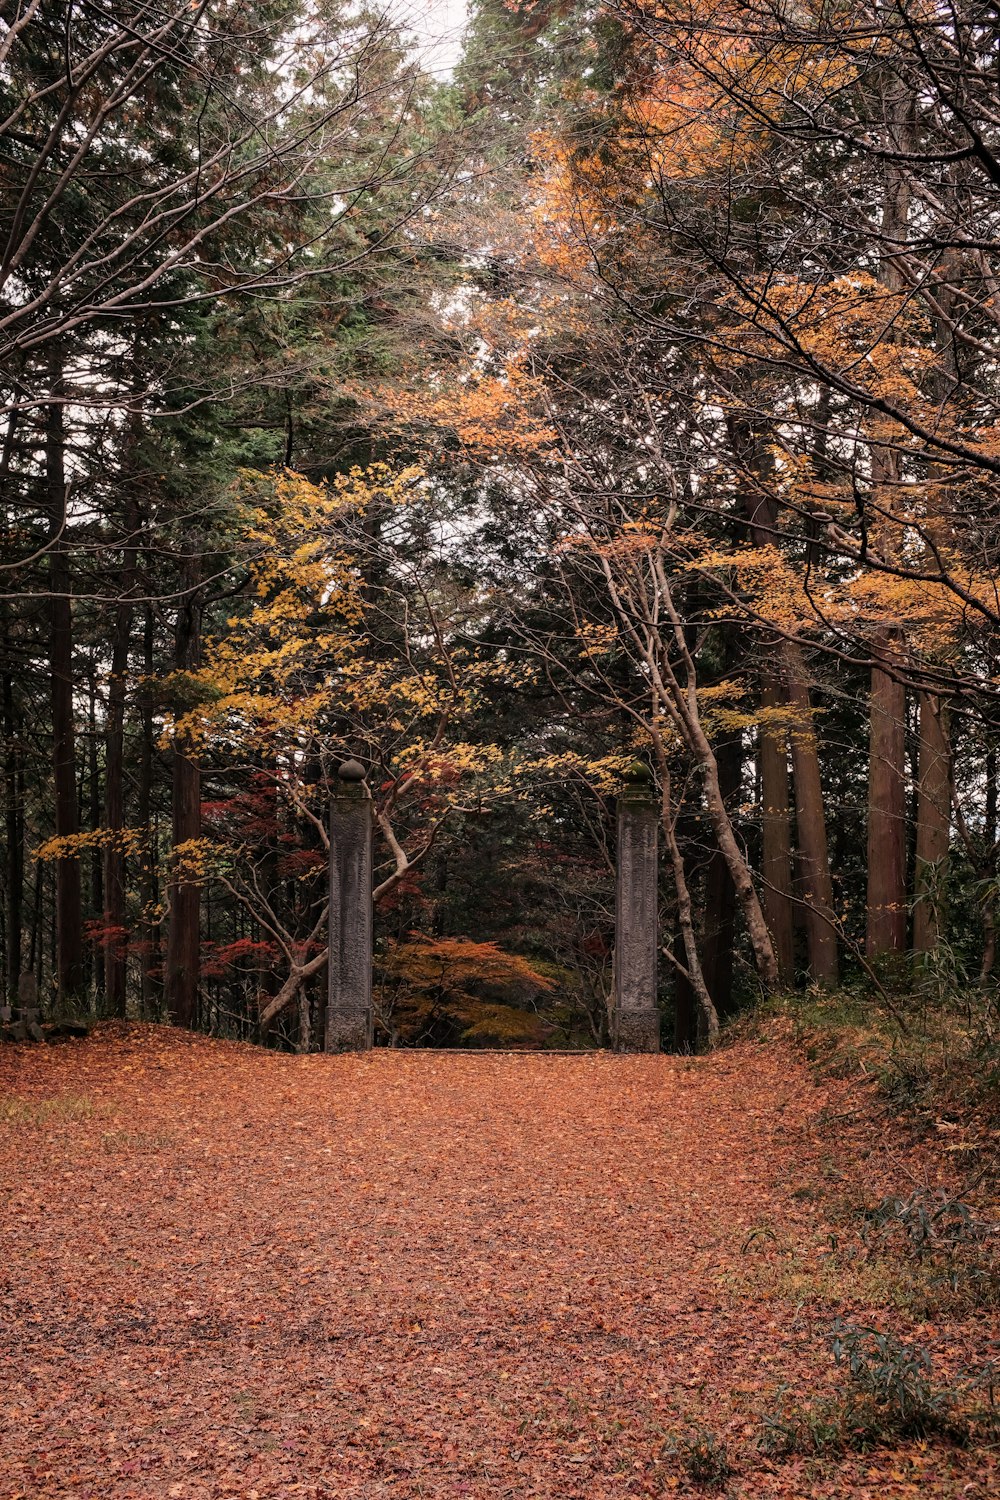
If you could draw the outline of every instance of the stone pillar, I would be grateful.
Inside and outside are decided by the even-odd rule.
[[[0,1041],[20,1042],[27,1041],[40,1041],[44,1039],[40,1024],[37,982],[34,974],[25,972],[19,976],[18,989],[18,1005],[15,1010],[6,1005],[0,1007]]]
[[[620,1052],[658,1052],[660,1020],[657,1004],[658,915],[658,812],[650,772],[638,761],[629,769],[618,806],[616,892],[616,934],[614,964],[614,1046]]]
[[[338,789],[332,801],[330,819],[329,981],[324,1046],[326,1052],[368,1050],[373,1043],[372,971],[372,810],[362,765],[350,759],[340,767]]]

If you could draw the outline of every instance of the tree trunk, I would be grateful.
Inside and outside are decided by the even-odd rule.
[[[172,1024],[190,1027],[196,1022],[199,981],[200,953],[200,884],[175,868],[171,873],[165,975],[167,1009]],[[172,847],[174,860],[182,846],[200,837],[201,776],[199,766],[191,746],[181,738],[174,748],[172,770]],[[175,665],[178,671],[190,671],[197,663],[200,640],[200,603],[193,592],[180,606],[175,639]]]
[[[735,940],[736,892],[728,866],[719,849],[715,847],[711,852],[705,879],[705,915],[702,966],[707,987],[720,1016],[727,1016],[733,1012],[733,968]],[[738,733],[716,745],[720,790],[727,808],[738,797],[742,780],[743,753],[741,737]]]
[[[832,987],[838,982],[838,951],[833,896],[819,759],[808,680],[800,648],[789,641],[785,647],[788,699],[796,720],[790,735],[796,811],[796,830],[802,880],[802,896],[807,903],[806,918],[809,970],[813,982]]]
[[[20,728],[11,673],[5,670],[2,679],[2,710],[3,714],[6,870],[6,907],[5,912],[7,965],[6,988],[10,1003],[16,1003],[18,982],[22,965],[23,894],[24,874],[24,839],[23,800],[21,795]]]
[[[672,870],[676,901],[677,929],[671,949],[663,952],[672,958],[676,981],[674,989],[674,1043],[677,1051],[692,1052],[716,1039],[719,1028],[719,1016],[707,983],[695,928],[694,908],[680,839],[690,837],[697,827],[690,812],[683,810],[673,811],[669,764],[659,748],[657,757],[661,780],[661,821]]]
[[[906,892],[905,718],[905,690],[901,683],[879,665],[874,665],[871,673],[869,786],[867,844],[868,867],[866,952],[869,957],[904,951],[906,944],[907,915]],[[875,647],[874,654],[888,663],[890,637],[885,633]]]
[[[127,968],[128,940],[126,928],[126,879],[125,856],[122,838],[125,825],[124,774],[124,721],[129,650],[133,610],[132,605],[119,605],[116,614],[107,709],[104,825],[110,836],[104,852],[104,911],[107,1003],[110,1014],[124,1018],[127,1008]]]
[[[14,647],[9,604],[0,600],[1,647],[3,652],[2,693],[4,812],[7,874],[5,910],[6,996],[10,1003],[16,1003],[23,959],[24,847],[24,772],[20,704],[16,693],[12,655]],[[9,414],[0,459],[0,482],[3,498],[2,514],[5,544],[9,538],[9,521],[7,483],[13,458],[19,414],[15,409]]]
[[[46,479],[50,532],[49,570],[52,596],[50,610],[50,681],[53,740],[54,832],[58,839],[74,839],[79,833],[73,691],[73,629],[68,554],[65,541],[66,505],[64,409],[59,399],[64,388],[58,354],[52,361],[52,400],[46,414]],[[78,850],[55,860],[56,981],[59,999],[68,1002],[80,1001],[84,987],[84,961],[80,860]]]
[[[789,898],[791,886],[791,858],[788,801],[787,751],[785,733],[775,734],[762,727],[759,745],[762,818],[761,874],[764,882],[763,910],[747,869],[748,893],[730,855],[726,859],[746,920],[759,971],[768,989],[794,979],[794,940],[792,907]],[[756,548],[775,545],[778,508],[772,489],[773,467],[765,428],[758,419],[728,415],[727,426],[741,484],[749,537]],[[773,675],[764,671],[761,693],[765,707],[777,705]],[[768,936],[766,950],[757,927],[762,927]]]
[[[761,800],[763,904],[767,925],[772,937],[780,982],[787,985],[794,981],[794,938],[791,894],[791,834],[789,818],[789,787],[786,730],[775,726],[767,713],[783,707],[784,693],[774,675],[767,671],[762,681],[762,703],[765,713],[760,729],[759,748],[761,775]]]
[[[36,861],[34,886],[29,933],[29,949],[27,969],[36,975],[40,992],[43,987],[44,952],[41,929],[44,892],[44,878],[46,866],[40,861]]]
[[[299,1053],[308,1054],[311,1048],[311,1001],[307,984],[304,984],[299,994],[298,1007],[298,1036],[296,1049]]]
[[[671,864],[675,888],[679,933],[683,947],[686,975],[694,1002],[697,1040],[700,1045],[710,1045],[716,1039],[719,1029],[719,1017],[704,978],[694,930],[693,909],[681,850],[677,840],[674,822],[669,804],[669,792],[665,792],[661,820]]]
[[[692,1053],[697,1049],[698,1039],[697,1000],[687,972],[684,936],[679,927],[673,937],[672,952],[674,975],[674,1014],[673,1045],[676,1052],[684,1054]]]
[[[127,1014],[127,984],[128,942],[126,906],[126,862],[123,840],[125,821],[124,764],[124,728],[129,658],[135,605],[123,599],[116,607],[108,697],[105,745],[105,792],[104,825],[110,836],[104,852],[104,910],[107,1006],[111,1015],[123,1017]],[[124,593],[128,593],[134,581],[136,554],[134,546],[126,551],[122,582]],[[130,513],[127,523],[129,534],[134,534],[137,518]]]
[[[731,875],[737,899],[744,915],[760,978],[765,988],[772,989],[779,983],[778,965],[769,931],[746,860],[737,842],[719,785],[718,768],[713,752],[705,739],[708,754],[701,757],[707,806],[719,846]]]
[[[103,858],[100,848],[96,845],[91,849],[89,890],[90,938],[86,948],[89,958],[88,966],[98,1008],[101,1009],[105,990],[105,973],[107,949],[100,930],[104,914],[104,879]],[[87,825],[90,831],[97,833],[101,827],[101,805],[97,723],[97,686],[95,674],[92,670],[89,685],[89,703],[87,749],[88,775],[88,811]],[[83,821],[81,796],[81,822]]]
[[[919,953],[929,952],[937,946],[942,912],[942,887],[949,846],[951,802],[951,756],[945,711],[940,697],[921,692],[919,700],[919,742],[913,938],[913,950]]]
[[[899,629],[887,624],[873,641],[870,704],[870,747],[867,844],[868,866],[866,951],[869,957],[905,950],[907,925],[906,882],[905,688],[886,669],[899,654]],[[904,285],[897,256],[906,240],[911,195],[905,170],[887,157],[884,166],[884,196],[882,208],[880,282],[894,292]],[[870,448],[872,492],[878,507],[874,526],[884,550],[891,556],[900,542],[889,519],[896,511],[896,496],[900,480],[900,456],[892,447],[873,440]],[[913,108],[904,83],[887,76],[884,106],[887,141],[899,151],[910,138]],[[898,331],[890,329],[886,339],[894,342]]]
[[[261,1010],[259,1020],[262,1039],[266,1037],[272,1023],[283,1010],[295,1003],[303,987],[309,979],[318,974],[329,964],[329,950],[325,949],[307,961],[300,961],[298,956],[291,961],[289,974],[274,997],[268,1000]]]
[[[151,606],[146,605],[143,635],[143,676],[138,695],[140,746],[137,803],[138,822],[143,831],[142,869],[139,882],[141,947],[140,1012],[144,1019],[158,1013],[163,984],[154,982],[153,972],[159,969],[159,943],[160,925],[157,914],[159,897],[157,831],[154,826],[152,800],[153,746],[153,702],[150,688],[154,667],[154,619]]]
[[[738,844],[720,787],[718,761],[702,724],[697,692],[697,673],[694,659],[686,640],[683,623],[676,609],[661,555],[653,554],[652,575],[656,585],[656,611],[662,610],[671,627],[667,638],[661,622],[652,627],[653,612],[647,601],[648,621],[643,623],[650,633],[644,640],[634,623],[636,612],[625,601],[606,559],[602,564],[613,602],[625,634],[633,639],[651,674],[654,693],[684,739],[702,775],[706,807],[721,852],[731,876],[740,908],[743,912],[760,980],[765,989],[773,989],[778,984],[778,967],[769,930],[745,855]],[[670,659],[668,638],[681,653],[684,682],[680,680]]]
[[[980,983],[985,985],[989,980],[994,968],[996,959],[995,870],[997,843],[998,788],[998,759],[994,749],[987,752],[984,769],[986,783],[984,829],[984,857],[981,878],[988,882],[987,891],[982,904],[982,916],[984,945],[979,977]]]

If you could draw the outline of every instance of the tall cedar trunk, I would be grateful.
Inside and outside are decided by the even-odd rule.
[[[102,1001],[105,989],[105,967],[106,945],[101,941],[99,930],[104,911],[103,859],[100,848],[95,844],[90,856],[89,910],[92,921],[91,932],[96,934],[87,945],[91,978],[98,1002]],[[87,756],[88,764],[88,829],[97,834],[101,827],[101,807],[97,723],[97,683],[93,672],[90,677]],[[82,819],[82,800],[81,796],[81,823]]]
[[[869,956],[902,951],[906,945],[906,882],[905,689],[884,667],[900,660],[899,630],[887,624],[873,640],[870,700],[870,743],[867,846],[868,862],[866,950]],[[885,190],[881,225],[883,258],[879,273],[880,282],[894,292],[904,284],[896,256],[906,238],[910,197],[908,179],[898,164],[887,158],[884,169]],[[871,445],[871,474],[873,495],[883,515],[892,515],[896,508],[896,493],[900,479],[900,461],[897,451],[876,442]],[[898,80],[887,76],[884,109],[888,142],[897,149],[904,149],[910,133],[912,106]],[[891,553],[899,540],[887,530],[887,522],[875,519],[883,547]]]
[[[116,607],[114,627],[105,737],[105,790],[104,825],[109,835],[104,854],[104,919],[106,951],[106,1000],[110,1015],[125,1017],[127,1010],[128,935],[126,925],[126,866],[122,835],[125,825],[124,767],[124,728],[129,656],[135,606],[124,598]],[[125,556],[122,583],[124,595],[128,593],[134,580],[136,561],[135,547],[128,547]],[[137,519],[131,511],[126,522],[130,536],[135,534]]]
[[[807,907],[805,920],[811,978],[826,984],[835,983],[838,975],[836,930],[833,925],[833,899],[818,756],[807,681],[799,646],[787,641],[778,650],[783,664],[781,690],[797,721],[808,727],[790,736],[795,792],[797,841]],[[770,736],[762,735],[761,779],[764,810],[764,872],[773,888],[770,906],[765,905],[774,935],[779,964],[789,978],[795,910],[784,896],[791,889],[790,864],[786,875],[786,846],[791,844],[787,783],[787,762],[783,753],[773,758],[767,742]],[[751,537],[757,547],[774,543],[779,509],[771,491],[773,480],[765,435],[752,424],[730,418],[729,429],[734,451],[746,468],[749,480],[744,499]],[[821,465],[826,458],[823,426],[828,416],[828,391],[821,396],[816,458]],[[769,703],[769,683],[765,677],[764,700]]]
[[[49,975],[52,986],[56,984],[58,969],[58,952],[57,929],[55,918],[56,904],[56,874],[54,868],[50,868],[49,874],[50,897],[48,905],[53,917],[47,922],[47,929],[49,941]],[[39,940],[44,943],[44,936]]]
[[[998,758],[995,750],[990,749],[985,758],[985,808],[984,855],[981,878],[990,883],[982,907],[982,918],[984,943],[980,971],[980,983],[984,984],[988,982],[995,966],[996,956],[996,898],[990,891],[994,884],[994,877],[997,848],[998,788]]]
[[[937,945],[940,935],[944,881],[948,857],[951,820],[952,763],[948,718],[944,703],[936,694],[920,693],[918,700],[918,738],[912,944],[915,953],[931,952]],[[947,283],[935,295],[940,314],[933,320],[938,361],[930,379],[931,394],[939,409],[944,410],[960,379],[951,320],[955,302],[955,287],[962,284],[964,258],[954,251],[946,256]],[[987,900],[984,911],[984,960],[995,942],[991,904]],[[925,522],[929,535],[939,544],[946,540],[933,514]],[[939,466],[930,466],[929,477],[946,485],[949,472]],[[993,836],[988,835],[986,848],[992,847]],[[987,803],[990,795],[990,781],[987,775]]]
[[[761,778],[762,850],[761,870],[764,886],[763,904],[768,927],[772,937],[780,982],[787,984],[794,980],[794,938],[791,893],[791,833],[789,821],[789,784],[785,728],[776,728],[766,712],[760,731],[759,749]],[[762,681],[762,702],[765,710],[779,709],[783,704],[784,695],[781,685],[769,671]]]
[[[12,1003],[16,1001],[18,982],[22,967],[24,880],[24,774],[21,740],[20,704],[15,693],[12,657],[14,647],[9,606],[6,601],[0,601],[0,648],[3,654],[2,693],[4,813],[6,857],[6,896],[4,913],[6,966],[6,995]],[[9,524],[7,486],[13,456],[19,413],[9,413],[0,460],[0,484],[4,503],[3,520],[5,539]]]
[[[47,409],[45,454],[47,497],[50,529],[49,560],[51,593],[50,620],[50,684],[53,739],[54,827],[56,838],[73,839],[79,833],[73,693],[73,629],[68,556],[64,534],[66,515],[65,446],[62,372],[57,355],[52,363],[52,400]],[[70,1001],[79,1000],[84,990],[84,956],[80,859],[77,853],[55,860],[55,920],[56,952],[55,975],[59,998]]]
[[[762,818],[761,874],[764,884],[762,919],[770,938],[772,974],[767,984],[790,983],[794,977],[794,934],[793,909],[789,898],[791,890],[791,843],[786,734],[769,731],[765,723],[761,728],[759,746]],[[730,416],[727,423],[734,456],[743,469],[742,484],[748,534],[756,547],[775,545],[779,507],[773,493],[773,462],[770,455],[767,431],[755,420]],[[765,671],[762,681],[762,700],[765,707],[777,707],[783,700],[773,672]],[[757,943],[753,937],[753,915],[743,903],[756,953]],[[739,893],[739,880],[730,862],[733,878]]]
[[[170,912],[166,953],[166,1002],[171,1023],[191,1028],[196,1022],[199,981],[200,947],[200,885],[175,873],[171,878],[169,906]],[[198,763],[190,746],[182,741],[175,745],[172,768],[172,847],[174,851],[200,836],[201,775]],[[200,640],[200,603],[193,592],[180,606],[175,639],[175,666],[180,671],[191,671],[197,663]]]
[[[705,875],[705,916],[702,965],[707,987],[720,1017],[733,1013],[733,974],[735,939],[736,893],[730,872],[719,848],[713,848]],[[716,745],[720,790],[727,807],[738,797],[742,781],[743,756],[742,739],[738,733]]]
[[[949,845],[951,802],[951,760],[946,714],[940,698],[923,692],[919,700],[919,741],[916,846],[914,885],[915,898],[912,946],[916,952],[928,952],[937,946],[941,914],[941,886]]]
[[[104,852],[104,917],[106,952],[106,986],[108,1011],[115,1016],[125,1017],[127,997],[126,869],[122,835],[125,823],[124,778],[124,721],[128,656],[133,611],[131,605],[119,605],[116,614],[108,695],[105,743],[105,792],[104,825],[110,836]]]
[[[153,752],[153,699],[150,686],[154,668],[154,618],[151,606],[146,604],[143,634],[143,671],[139,693],[140,745],[137,802],[138,823],[143,832],[142,868],[139,883],[141,916],[140,923],[142,954],[140,977],[140,1012],[144,1018],[158,1014],[162,986],[154,980],[154,974],[159,972],[159,942],[160,924],[157,918],[159,897],[157,833],[153,821],[152,794]]]
[[[838,953],[832,885],[817,740],[807,676],[800,647],[789,641],[783,649],[787,670],[787,691],[795,722],[790,736],[795,798],[797,843],[802,881],[802,896],[807,903],[806,914],[809,972],[813,982],[833,987],[838,981]]]
[[[40,992],[43,988],[44,976],[44,960],[41,936],[42,913],[44,896],[44,879],[47,866],[41,861],[35,861],[35,876],[29,933],[29,949],[27,969],[36,975]]]
[[[5,915],[7,970],[7,993],[12,1004],[16,999],[18,981],[22,965],[23,892],[24,878],[24,840],[23,799],[21,794],[20,727],[11,672],[5,670],[2,676],[2,703],[4,746],[5,841],[6,847],[6,892]]]
[[[905,950],[907,922],[906,878],[905,731],[905,689],[890,672],[876,665],[872,670],[870,705],[870,748],[867,845],[868,868],[866,951],[869,957]],[[882,637],[878,648],[886,652],[889,642],[887,634]]]

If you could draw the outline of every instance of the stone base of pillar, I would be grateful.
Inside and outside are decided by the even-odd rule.
[[[615,1029],[615,1047],[618,1052],[646,1053],[658,1053],[660,1048],[660,1014],[656,1008],[645,1008],[641,1010],[622,1010],[617,1015]]]
[[[367,1051],[373,1046],[373,1020],[371,1011],[366,1008],[339,1009],[327,1012],[325,1036],[325,1052]]]

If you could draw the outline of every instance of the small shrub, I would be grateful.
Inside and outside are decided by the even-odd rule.
[[[781,1391],[776,1401],[776,1411],[764,1413],[758,1447],[770,1457],[784,1458],[795,1456],[818,1457],[836,1455],[848,1449],[861,1449],[878,1442],[881,1434],[871,1423],[873,1413],[862,1410],[854,1393],[829,1397],[804,1405],[788,1402],[786,1391]]]
[[[987,1227],[976,1218],[968,1205],[939,1191],[918,1190],[907,1198],[887,1197],[873,1208],[864,1210],[866,1225],[862,1237],[869,1241],[874,1231],[883,1241],[901,1235],[910,1251],[919,1258],[929,1255],[953,1253],[958,1247],[983,1238]]]
[[[769,1456],[781,1458],[795,1456],[820,1457],[892,1443],[902,1437],[925,1437],[934,1431],[962,1444],[970,1439],[970,1418],[958,1412],[959,1403],[972,1394],[986,1395],[989,1404],[974,1419],[991,1426],[997,1371],[991,1366],[967,1378],[959,1390],[935,1387],[930,1353],[922,1347],[905,1345],[892,1335],[836,1320],[827,1337],[836,1363],[850,1374],[848,1389],[808,1404],[789,1402],[787,1387],[778,1391],[773,1410],[762,1415],[758,1447]]]
[[[829,1340],[836,1364],[847,1367],[854,1388],[870,1401],[898,1431],[921,1434],[945,1425],[950,1401],[948,1393],[935,1389],[932,1383],[932,1362],[929,1352],[923,1347],[905,1345],[893,1336],[874,1329],[848,1325],[837,1319],[830,1331]]]
[[[970,1405],[968,1416],[970,1426],[975,1429],[984,1429],[994,1438],[1000,1430],[1000,1409],[997,1404],[997,1394],[1000,1387],[1000,1366],[993,1360],[978,1370],[966,1371],[964,1377],[964,1394]]]
[[[987,1260],[984,1264],[976,1251],[989,1238],[990,1226],[976,1215],[969,1205],[942,1192],[922,1189],[905,1198],[890,1196],[863,1212],[864,1224],[860,1235],[870,1256],[885,1246],[900,1246],[910,1260],[936,1272],[935,1280],[954,1293],[963,1292],[973,1306],[983,1306],[996,1302],[997,1277],[995,1264]]]
[[[692,1484],[708,1487],[722,1486],[733,1473],[726,1446],[711,1430],[699,1427],[672,1443],[669,1448],[679,1460],[685,1474]]]

